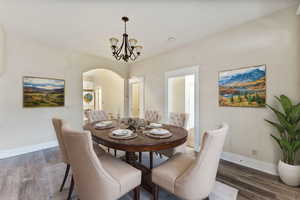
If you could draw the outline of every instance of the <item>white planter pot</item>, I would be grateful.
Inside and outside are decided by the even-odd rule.
[[[280,160],[278,164],[278,169],[279,175],[282,181],[286,184],[292,186],[299,186],[300,184],[300,165],[294,166],[295,165],[290,165],[285,163]]]

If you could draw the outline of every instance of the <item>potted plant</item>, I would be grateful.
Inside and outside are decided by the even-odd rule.
[[[278,144],[282,151],[282,160],[279,161],[278,165],[278,169],[279,175],[282,181],[288,185],[292,186],[296,186],[300,185],[300,165],[297,165],[296,160],[296,155],[298,150],[300,150],[300,129],[299,125],[300,117],[300,103],[294,105],[288,97],[284,95],[279,96],[281,97],[275,97],[278,101],[282,107],[282,111],[279,110],[269,105],[267,105],[274,113],[276,115],[278,122],[269,121],[265,119],[267,122],[276,128],[278,132],[277,136],[271,134],[271,136]]]

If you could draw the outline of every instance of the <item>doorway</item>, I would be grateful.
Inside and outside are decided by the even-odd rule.
[[[125,102],[124,104],[125,94],[125,84],[124,80],[121,76],[114,72],[110,70],[106,69],[93,69],[82,74],[83,86],[83,111],[90,110],[103,110],[107,113],[110,118],[116,118],[124,116],[124,108]],[[86,120],[85,115],[84,118]]]
[[[129,116],[132,117],[140,117],[140,118],[144,117],[144,78],[142,77],[134,77],[136,78],[129,79]]]
[[[165,94],[167,94],[165,100],[165,121],[167,121],[168,117],[171,112],[180,113],[186,113],[188,117],[185,127],[188,131],[188,139],[187,144],[190,148],[194,148],[197,152],[199,150],[200,142],[199,110],[199,71],[198,67],[191,67],[168,72],[166,72],[165,77],[165,87],[166,91]]]

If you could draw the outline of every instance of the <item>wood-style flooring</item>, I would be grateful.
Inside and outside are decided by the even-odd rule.
[[[60,153],[57,148],[53,148],[36,152],[10,158],[0,160],[0,200],[53,200],[60,199],[55,196],[62,179],[64,172],[64,165],[61,161]],[[284,185],[277,177],[231,163],[225,161],[221,161],[217,176],[217,180],[235,188],[239,189],[238,200],[300,200],[300,188],[295,188]],[[129,198],[124,197],[124,200]],[[63,192],[66,193],[67,189]]]

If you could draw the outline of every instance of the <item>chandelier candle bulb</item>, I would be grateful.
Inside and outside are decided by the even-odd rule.
[[[116,38],[110,38],[110,42],[112,47],[116,47],[119,40]]]
[[[132,47],[136,46],[136,45],[138,41],[137,40],[132,38],[133,39],[129,39],[129,43],[130,47]]]

